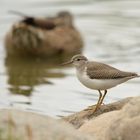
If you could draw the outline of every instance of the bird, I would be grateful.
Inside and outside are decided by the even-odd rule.
[[[44,29],[51,30],[55,28],[56,27],[55,23],[51,20],[46,18],[38,18],[31,16],[29,16],[25,14],[18,11],[10,10],[9,13],[15,14],[20,16],[24,19],[21,20],[21,23],[25,23],[24,24],[39,28]]]
[[[72,14],[66,11],[62,11],[58,13],[59,14],[55,16],[57,17],[40,18],[34,17],[35,16],[30,16],[18,11],[10,10],[9,13],[18,15],[22,17],[23,19],[22,18],[21,23],[25,23],[24,24],[32,26],[38,28],[49,30],[51,30],[59,26],[68,26],[72,28],[74,28],[73,25],[73,16],[71,15]]]
[[[99,62],[94,61],[90,61],[84,56],[80,54],[76,54],[78,55],[74,55],[70,60],[70,61],[64,63],[61,65],[72,64],[75,66],[76,70],[76,74],[78,79],[82,84],[88,88],[95,90],[97,90],[99,93],[99,98],[95,107],[94,112],[95,112],[99,109],[102,104],[105,97],[107,93],[107,90],[112,88],[129,80],[138,77],[140,77],[137,73],[131,72],[122,71],[116,68],[106,64]]]

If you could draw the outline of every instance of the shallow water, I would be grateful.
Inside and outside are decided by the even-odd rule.
[[[98,98],[98,92],[88,89],[81,84],[80,83],[75,76],[75,71],[73,67],[60,67],[59,65],[63,60],[60,58],[54,61],[46,62],[39,60],[24,61],[7,59],[5,54],[4,45],[4,36],[11,26],[14,23],[20,19],[20,17],[7,13],[10,10],[16,10],[28,14],[36,16],[49,16],[54,14],[61,10],[68,10],[74,14],[75,20],[75,24],[82,34],[85,44],[83,54],[87,56],[89,59],[104,62],[126,71],[132,71],[140,73],[140,7],[140,1],[136,0],[122,0],[118,1],[108,0],[97,1],[91,0],[50,0],[46,1],[40,0],[26,0],[22,1],[14,0],[10,1],[6,0],[1,0],[0,9],[1,14],[0,19],[1,23],[0,28],[0,79],[1,86],[0,95],[0,107],[8,107],[28,110],[49,115],[54,117],[67,115],[85,108],[88,106],[96,103]],[[117,87],[109,90],[104,102],[107,103],[127,97],[140,95],[140,79],[134,79]]]

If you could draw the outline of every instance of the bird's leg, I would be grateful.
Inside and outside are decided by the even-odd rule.
[[[105,97],[107,93],[107,90],[104,90],[104,93],[100,101],[100,106],[102,104]]]
[[[102,100],[102,94],[100,90],[98,90],[99,92],[99,98],[95,108],[94,112],[96,112],[100,105],[101,101],[99,100]]]

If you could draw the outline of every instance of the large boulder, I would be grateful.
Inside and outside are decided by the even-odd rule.
[[[67,123],[59,120],[56,120],[46,116],[40,115],[34,113],[22,111],[5,109],[1,109],[0,112],[0,140],[93,140],[93,136],[92,138],[83,134],[79,132]]]
[[[140,97],[136,97],[132,99],[120,110],[113,111],[106,113],[105,113],[95,118],[93,118],[89,121],[82,125],[79,130],[80,132],[93,135],[94,134],[98,140],[140,140],[140,101]]]
[[[123,100],[107,105],[103,105],[96,113],[92,113],[95,107],[92,106],[85,110],[67,117],[62,119],[68,121],[73,120],[73,125],[79,129],[74,129],[70,124],[59,119],[57,120],[53,119],[49,117],[29,112],[15,110],[1,109],[0,112],[0,140],[18,139],[23,140],[80,140],[135,140],[140,140],[140,97],[136,97],[132,98],[127,98]]]
[[[132,98],[130,97],[123,99],[119,101],[104,105],[101,106],[100,109],[99,109],[95,112],[94,113],[95,107],[95,105],[91,106],[90,106],[87,108],[81,111],[76,113],[62,118],[64,120],[72,124],[75,128],[79,128],[89,120],[96,118],[102,114],[107,113],[105,112],[110,112],[115,110],[119,110],[123,108],[123,106],[129,102]]]

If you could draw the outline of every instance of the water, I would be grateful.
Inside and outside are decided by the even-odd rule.
[[[89,0],[50,0],[46,1],[40,0],[26,0],[22,1],[14,0],[10,1],[6,0],[1,0],[0,9],[1,14],[0,19],[1,23],[0,28],[0,81],[1,88],[0,93],[0,108],[6,107],[15,108],[46,114],[54,117],[65,116],[83,109],[90,105],[96,104],[98,97],[98,92],[88,89],[82,85],[80,83],[76,78],[74,68],[70,67],[61,67],[57,65],[63,60],[47,62],[43,62],[40,60],[29,61],[11,60],[7,60],[6,58],[4,46],[4,36],[11,26],[14,23],[20,19],[19,17],[8,13],[8,10],[16,10],[28,14],[39,16],[49,16],[54,14],[61,10],[68,10],[74,14],[76,27],[79,29],[83,37],[85,44],[83,54],[87,56],[90,59],[94,59],[97,61],[101,61],[127,71],[132,71],[140,73],[140,7],[140,0],[120,0],[116,1],[110,0],[103,0],[99,1]],[[104,102],[109,103],[127,97],[140,95],[140,79],[134,79],[117,87],[109,90]]]

